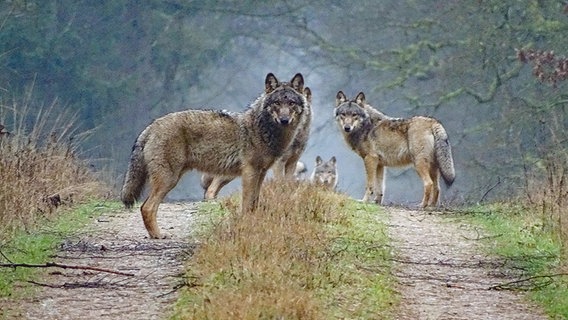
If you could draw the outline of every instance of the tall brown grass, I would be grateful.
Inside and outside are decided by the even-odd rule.
[[[543,168],[538,170],[538,174],[533,173],[527,185],[528,189],[527,196],[529,206],[541,216],[543,227],[555,233],[562,242],[565,253],[568,253],[568,154],[557,152],[546,156],[542,162]]]
[[[10,105],[0,105],[0,123],[5,127],[0,137],[0,240],[7,239],[16,231],[33,227],[41,219],[51,219],[57,212],[57,206],[81,202],[92,197],[100,197],[110,192],[91,169],[78,155],[77,147],[84,135],[75,132],[75,117],[60,113],[56,114],[58,107],[57,100],[45,108],[38,108],[34,115],[26,99],[21,105],[16,102]]]
[[[564,255],[568,257],[568,148],[566,143],[568,140],[568,135],[565,128],[564,112],[559,112],[550,117],[546,123],[548,131],[546,143],[540,143],[538,161],[531,168],[527,170],[526,201],[531,209],[540,215],[543,227],[557,236],[561,242]],[[565,262],[564,268],[568,271],[568,262]]]
[[[271,181],[263,184],[259,210],[249,214],[238,214],[238,202],[235,197],[224,199],[222,203],[229,215],[216,226],[211,236],[193,257],[188,268],[191,277],[190,290],[196,290],[193,300],[184,302],[178,317],[184,319],[324,319],[327,310],[317,293],[342,276],[332,270],[330,261],[336,253],[330,248],[330,232],[326,228],[326,221],[341,220],[341,208],[348,198],[305,183]]]

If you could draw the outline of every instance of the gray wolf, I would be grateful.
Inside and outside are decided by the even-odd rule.
[[[306,174],[308,170],[304,162],[300,161],[299,160],[296,164],[295,170],[294,172],[294,176],[296,179],[297,180],[305,180],[305,174]]]
[[[0,138],[4,136],[10,136],[11,134],[6,128],[4,125],[0,124]]]
[[[366,172],[366,190],[362,201],[373,201],[380,204],[382,202],[384,186],[384,168],[402,166],[413,165],[416,171],[423,182],[424,192],[421,207],[437,206],[440,192],[439,183],[440,174],[449,187],[455,179],[455,172],[450,143],[445,129],[439,121],[430,117],[417,116],[406,119],[392,118],[385,115],[367,103],[363,92],[359,93],[354,100],[349,100],[341,90],[336,94],[335,117],[345,140],[349,147],[363,159]]]
[[[331,160],[325,161],[318,155],[315,162],[315,166],[310,179],[314,183],[321,184],[331,190],[335,190],[337,185],[338,179],[338,175],[336,161],[336,157],[332,155]]]
[[[144,224],[151,238],[162,238],[156,219],[159,205],[170,190],[174,188],[183,174],[193,169],[217,175],[236,177],[242,176],[242,192],[241,211],[245,213],[254,210],[257,206],[260,188],[267,171],[292,143],[308,103],[303,93],[304,81],[302,74],[296,74],[290,82],[281,82],[270,72],[265,79],[265,90],[249,107],[245,112],[239,114],[210,110],[187,110],[168,114],[155,120],[140,133],[133,147],[121,194],[121,198],[126,207],[131,207],[140,196],[145,185],[149,184],[149,195],[140,208]]]
[[[309,87],[305,87],[303,93],[306,99],[307,103],[301,118],[300,117],[298,128],[295,136],[291,144],[275,162],[272,167],[274,177],[278,179],[294,177],[299,178],[302,170],[299,160],[307,145],[310,129],[312,115],[311,110],[312,93]],[[204,198],[209,200],[217,197],[221,189],[227,184],[232,181],[235,177],[214,175],[205,172],[201,177],[200,185],[204,190]]]

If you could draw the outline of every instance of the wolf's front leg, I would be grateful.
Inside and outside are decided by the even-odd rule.
[[[274,163],[272,167],[272,171],[275,179],[282,179],[285,175],[285,160],[281,158],[278,158]]]
[[[374,188],[375,192],[374,197],[374,202],[381,205],[382,201],[384,192],[384,166],[379,164],[377,167],[376,171],[376,175]]]
[[[266,169],[258,169],[248,164],[243,166],[242,173],[242,191],[241,212],[244,213],[251,212],[257,208],[260,191],[261,186],[267,171]]]
[[[366,189],[365,194],[362,200],[364,202],[376,202],[376,192],[375,188],[376,184],[376,174],[378,161],[378,157],[374,155],[369,155],[363,158],[366,172]]]

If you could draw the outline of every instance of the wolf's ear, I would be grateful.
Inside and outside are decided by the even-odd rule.
[[[318,155],[316,158],[316,166],[320,165],[322,162],[323,161],[321,157]]]
[[[330,160],[330,161],[334,166],[336,163],[336,158],[337,157],[333,156],[332,157]]]
[[[297,73],[292,79],[290,82],[292,87],[293,88],[298,91],[300,92],[304,92],[304,81],[303,77],[301,73]]]
[[[304,90],[304,95],[306,98],[306,99],[310,104],[312,100],[312,93],[309,87],[305,87]]]
[[[342,103],[346,102],[348,100],[345,94],[341,91],[339,91],[336,96],[336,107],[340,105]]]
[[[360,92],[356,97],[355,102],[360,105],[364,106],[366,102],[365,96],[363,92]]]
[[[268,73],[265,80],[265,91],[266,93],[270,93],[271,92],[277,88],[279,83],[276,77],[272,73]]]

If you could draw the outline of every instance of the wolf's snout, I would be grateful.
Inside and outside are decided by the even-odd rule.
[[[352,129],[353,128],[349,125],[345,125],[344,127],[344,131],[349,133]]]

